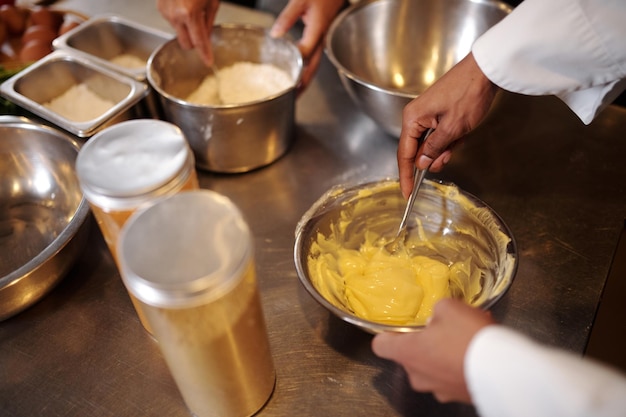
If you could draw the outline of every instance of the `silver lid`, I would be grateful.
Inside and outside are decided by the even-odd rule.
[[[151,206],[132,215],[120,233],[118,254],[121,266],[122,277],[127,288],[136,298],[149,305],[168,308],[186,308],[210,302],[231,290],[242,278],[252,258],[253,246],[249,229],[237,207],[227,198],[215,192],[207,190],[186,191],[164,199]]]
[[[182,175],[187,176],[194,164],[193,157],[182,131],[171,123],[150,119],[139,119],[122,122],[107,128],[95,135],[81,148],[76,161],[77,175],[86,198],[93,204],[103,208],[116,209],[129,209],[137,207],[155,194],[164,194],[162,188],[169,185]]]

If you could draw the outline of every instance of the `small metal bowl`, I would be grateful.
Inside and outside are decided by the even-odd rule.
[[[471,273],[456,275],[464,277],[462,282],[449,281],[451,296],[464,299],[468,304],[485,309],[492,307],[508,290],[516,273],[518,259],[516,246],[512,233],[498,215],[482,201],[452,184],[424,180],[409,220],[409,242],[420,242],[409,249],[412,256],[423,255],[449,265],[463,262]],[[322,196],[303,216],[296,228],[294,259],[299,279],[311,296],[324,307],[341,319],[371,333],[388,332],[409,332],[421,330],[423,325],[401,325],[372,321],[356,315],[344,296],[345,286],[338,273],[339,280],[323,281],[318,269],[311,267],[320,259],[337,259],[328,242],[339,242],[341,248],[359,250],[366,238],[370,240],[372,232],[385,238],[394,237],[407,201],[401,195],[398,180],[383,180],[350,187],[334,187]]]
[[[0,250],[2,254],[0,264],[0,320],[7,319],[30,306],[42,298],[64,277],[80,254],[86,242],[89,228],[89,207],[80,189],[73,165],[81,146],[75,140],[53,128],[34,123],[27,119],[13,116],[0,116]]]
[[[60,36],[53,41],[53,47],[58,50],[68,51],[79,56],[92,60],[105,67],[141,81],[145,81],[147,61],[155,49],[174,37],[172,35],[124,18],[116,15],[105,14],[93,17],[72,30]],[[143,66],[125,65],[114,60],[124,55],[137,58],[137,63],[142,60]]]
[[[0,85],[0,94],[9,100],[40,117],[79,137],[89,137],[105,127],[123,120],[139,117],[144,115],[134,106],[149,93],[147,85],[124,75],[99,66],[93,61],[62,51],[54,51],[9,79]],[[48,108],[45,104],[67,92],[70,88],[81,84],[101,98],[111,102],[113,106],[88,120],[72,120]]]
[[[296,44],[284,38],[272,38],[267,29],[252,25],[224,24],[213,26],[212,41],[217,68],[223,68],[242,61],[260,64],[272,64],[290,74],[294,84],[287,89],[264,99],[238,104],[200,105],[185,101],[211,71],[202,61],[196,51],[182,49],[176,40],[171,40],[154,52],[148,63],[148,81],[159,96],[165,119],[182,129],[194,153],[197,167],[214,172],[240,173],[266,166],[285,154],[293,140],[295,117],[296,88],[301,76],[303,61]]]
[[[326,37],[325,50],[328,57],[337,70],[343,84],[353,100],[367,115],[392,136],[399,137],[401,129],[403,108],[470,52],[473,41],[507,15],[513,9],[504,2],[493,0],[363,0],[343,11],[333,22]]]

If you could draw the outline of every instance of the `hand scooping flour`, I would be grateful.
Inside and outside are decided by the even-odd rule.
[[[218,70],[216,79],[215,75],[208,75],[201,83],[185,100],[191,103],[201,105],[234,104],[238,104],[256,101],[275,95],[293,86],[295,81],[287,72],[271,64],[260,64],[248,62],[240,62]]]

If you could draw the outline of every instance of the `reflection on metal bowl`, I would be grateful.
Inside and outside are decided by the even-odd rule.
[[[341,13],[332,24],[327,35],[325,49],[330,60],[336,68],[343,84],[353,100],[372,119],[391,135],[399,138],[402,122],[402,111],[404,107],[470,52],[472,43],[484,32],[503,18],[512,10],[507,4],[494,0],[371,0],[360,2]]]
[[[482,201],[454,185],[426,180],[422,185],[409,221],[406,250],[411,258],[421,256],[439,261],[452,270],[453,266],[462,264],[467,273],[454,275],[459,279],[454,280],[451,272],[445,283],[449,296],[463,298],[468,304],[487,309],[500,299],[510,286],[516,272],[518,259],[516,245],[512,234],[500,217]],[[421,329],[423,325],[414,323],[400,324],[368,319],[359,314],[347,298],[350,290],[343,273],[334,271],[331,276],[339,281],[329,283],[320,266],[320,262],[336,262],[337,252],[346,249],[359,252],[369,245],[372,237],[382,237],[381,248],[387,239],[394,237],[406,203],[400,192],[397,180],[384,180],[350,187],[335,187],[323,195],[305,214],[297,226],[294,257],[299,279],[311,296],[329,311],[343,320],[371,333],[386,331],[407,332]],[[383,274],[383,281],[388,275]]]
[[[51,128],[33,123],[26,119],[12,116],[0,116],[0,250],[2,254],[0,265],[0,320],[7,319],[35,303],[50,291],[67,273],[81,252],[87,237],[89,208],[80,190],[74,168],[74,162],[79,150],[79,144],[71,138]]]

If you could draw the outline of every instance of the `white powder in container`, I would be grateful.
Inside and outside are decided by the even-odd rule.
[[[77,122],[85,122],[97,118],[115,106],[114,102],[102,98],[88,88],[86,84],[82,84],[73,85],[61,95],[42,105],[47,108],[70,120]]]
[[[209,75],[204,78],[200,84],[185,100],[191,103],[201,105],[217,105],[222,103],[219,96],[217,80],[214,75]]]
[[[116,65],[129,69],[138,69],[142,68],[146,66],[146,61],[133,54],[128,54],[124,53],[116,56],[111,59],[110,58],[110,62]]]
[[[186,100],[195,104],[205,105],[226,104],[238,104],[260,100],[277,94],[293,86],[295,81],[287,72],[271,64],[262,64],[247,62],[239,62],[230,66],[219,69],[217,73],[217,80],[214,75],[210,75],[205,78],[196,90],[189,95]]]

